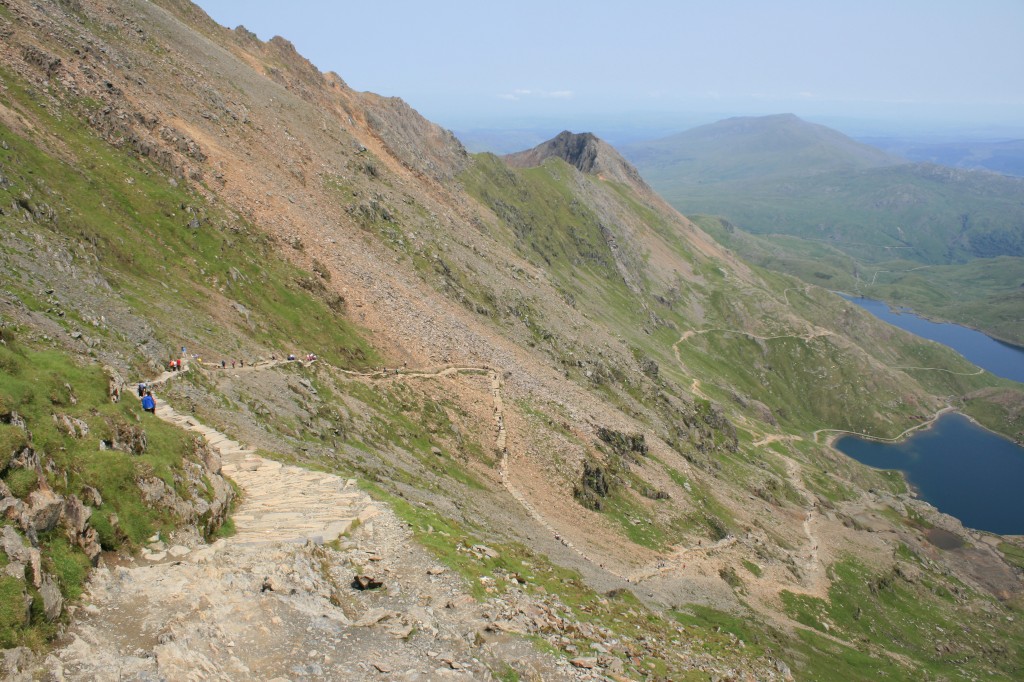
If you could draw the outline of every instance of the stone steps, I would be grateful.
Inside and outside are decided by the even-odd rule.
[[[214,429],[201,424],[194,416],[180,414],[161,400],[156,410],[157,418],[203,436],[211,447],[218,451],[222,459],[221,473],[235,481],[243,491],[242,501],[232,516],[237,533],[227,542],[246,546],[273,543],[331,542],[350,530],[356,522],[368,522],[377,512],[370,497],[357,488],[355,480],[309,470],[260,457],[256,452]],[[163,382],[176,374],[167,373],[150,383],[155,384]]]

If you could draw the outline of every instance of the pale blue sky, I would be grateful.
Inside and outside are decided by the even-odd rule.
[[[807,117],[882,119],[901,123],[928,122],[1024,125],[1024,0],[636,0],[620,2],[569,0],[466,1],[362,0],[358,2],[319,0],[199,0],[199,4],[219,23],[232,27],[242,24],[264,39],[281,34],[323,71],[335,71],[353,88],[402,97],[427,117],[451,128],[538,117],[584,121],[589,117],[659,114],[726,115],[792,112]]]

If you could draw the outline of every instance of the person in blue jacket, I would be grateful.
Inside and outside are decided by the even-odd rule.
[[[142,399],[142,406],[143,410],[151,413],[155,414],[155,400],[151,392],[152,391],[147,391],[145,395]]]

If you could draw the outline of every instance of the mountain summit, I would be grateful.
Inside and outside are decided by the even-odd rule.
[[[655,186],[659,184],[654,178],[696,182],[729,181],[757,177],[805,175],[831,171],[852,170],[898,165],[906,161],[881,150],[856,141],[833,129],[805,121],[791,113],[757,117],[734,117],[688,130],[662,139],[630,145],[623,149],[624,154],[650,177]]]
[[[625,183],[644,191],[650,191],[637,169],[627,161],[612,147],[591,133],[573,133],[569,131],[563,131],[554,138],[529,150],[510,154],[503,157],[508,164],[514,167],[525,168],[541,165],[546,159],[554,157],[562,159],[582,172]]]

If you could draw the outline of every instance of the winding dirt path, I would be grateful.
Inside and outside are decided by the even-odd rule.
[[[801,527],[806,538],[805,548],[797,553],[802,557],[806,551],[807,558],[802,563],[808,579],[809,586],[792,591],[800,591],[824,599],[828,599],[828,588],[830,584],[827,575],[827,569],[818,552],[819,538],[813,527],[820,520],[814,501],[814,497],[806,487],[801,476],[799,465],[791,458],[785,456],[784,461],[787,471],[787,478],[804,499],[804,506],[806,513]]]
[[[639,583],[656,576],[672,573],[677,573],[685,568],[685,560],[696,555],[706,555],[737,544],[737,538],[731,534],[727,537],[707,545],[700,544],[696,546],[677,546],[671,554],[649,565],[638,569],[630,573],[625,579],[631,582]]]
[[[798,435],[782,434],[766,434],[760,440],[753,442],[753,446],[758,447],[775,442],[796,441],[801,441],[804,439]]]
[[[973,372],[957,372],[943,368],[906,366],[897,366],[890,369],[905,370],[914,370],[937,371],[944,372],[958,376],[976,376],[984,373],[986,371],[980,368]]]
[[[511,458],[507,443],[500,374],[492,370],[489,375],[493,405],[496,433],[495,445],[500,454],[499,474],[503,486],[535,522],[547,530],[556,540],[587,562],[602,569],[609,574],[629,582],[630,578],[607,567],[587,554],[583,550],[564,538],[512,483],[510,473],[510,464]]]
[[[943,415],[950,412],[956,411],[954,407],[950,406],[946,406],[935,413],[931,418],[926,421],[911,427],[895,437],[884,437],[841,429],[831,429],[831,428],[815,430],[812,434],[813,442],[818,443],[818,436],[822,433],[827,433],[852,435],[871,440],[882,442],[898,442],[902,440],[910,434],[916,431],[928,428]]]

